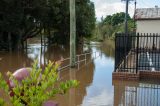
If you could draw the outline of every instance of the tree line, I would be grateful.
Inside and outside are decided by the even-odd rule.
[[[50,44],[54,43],[63,44],[69,44],[69,37],[70,33],[69,26],[70,23],[69,18],[70,14],[69,9],[69,0],[0,0],[0,49],[6,48],[15,49],[19,49],[24,48],[24,42],[29,38],[42,35],[48,38],[48,43]],[[84,37],[88,37],[92,35],[92,30],[94,29],[96,20],[95,17],[95,10],[94,3],[89,0],[76,0],[76,17],[77,41],[78,41]]]
[[[104,18],[102,17],[100,22],[97,23],[96,26],[95,32],[94,39],[97,39],[102,40],[106,38],[113,39],[114,39],[115,35],[115,33],[124,33],[124,27],[125,17],[125,13],[123,12],[119,12],[121,13],[117,13],[112,15],[108,15]],[[133,32],[135,28],[135,24],[134,19],[129,16],[129,14],[127,15],[128,19],[128,30],[129,32]]]

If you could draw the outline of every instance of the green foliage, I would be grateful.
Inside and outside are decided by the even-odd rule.
[[[94,3],[92,2],[89,1],[91,0],[85,0],[81,1],[77,0],[76,5],[76,10],[77,14],[76,12],[77,24],[76,23],[77,27],[77,32],[78,36],[83,36],[88,37],[89,35],[89,38],[92,34],[92,31],[95,27],[95,20],[96,22],[95,15],[95,10]]]
[[[112,22],[111,19],[112,21],[112,17],[113,16],[109,15],[104,19],[103,23],[104,21],[104,24],[109,24],[110,26]]]
[[[74,86],[78,86],[79,83],[75,80],[69,80],[71,81],[61,82],[60,85],[60,92],[63,94],[65,94],[69,89],[70,88]]]
[[[112,15],[105,16],[107,17],[101,21],[103,22],[97,23],[97,24],[95,32],[96,36],[95,35],[96,39],[100,39],[104,40],[105,38],[109,38],[114,39],[115,35],[115,33],[120,33],[124,32],[124,28],[125,14],[124,12],[119,12],[121,13],[117,13]],[[129,17],[131,16],[127,15],[128,19],[128,31],[130,32],[134,31],[134,20]]]
[[[43,31],[43,35],[47,36],[49,40],[52,43],[68,43],[69,37],[69,28],[70,23],[69,0],[19,0],[1,0],[0,3],[1,4],[0,11],[0,33],[2,32],[0,35],[0,38],[4,38],[2,39],[5,40],[6,33],[4,35],[4,32],[10,33],[11,33],[12,37],[12,44],[13,42],[15,46],[23,45],[23,41],[24,41],[28,38],[34,37],[38,35]],[[77,30],[77,40],[79,40],[79,37],[85,37],[90,36],[92,35],[92,31],[95,27],[95,12],[94,3],[89,0],[76,0],[76,16],[77,22],[76,20]],[[16,39],[14,39],[15,37],[16,35]]]
[[[4,105],[4,101],[1,97],[0,99],[0,106],[3,106]]]
[[[4,79],[1,73],[0,74],[0,89],[4,89],[5,92],[8,92],[9,88],[6,81],[4,80],[2,79]]]
[[[6,81],[4,79],[1,73],[0,74],[0,90],[4,89],[2,90],[4,90],[6,94],[8,94],[9,88]],[[5,102],[0,96],[0,106],[2,106],[6,103]]]
[[[43,72],[41,68],[38,68],[38,62],[36,61],[33,65],[32,71],[30,71],[30,76],[29,76],[20,82],[21,81],[16,80],[12,74],[12,73],[9,72],[8,74],[11,80],[14,82],[15,86],[12,90],[13,90],[14,96],[12,97],[10,97],[11,103],[15,106],[23,106],[24,104],[28,106],[38,106],[42,105],[42,103],[52,97],[56,96],[56,94],[63,94],[67,92],[70,88],[78,86],[79,82],[75,80],[70,80],[65,82],[61,82],[59,83],[57,79],[58,79],[57,69],[58,69],[59,64],[50,62],[49,63]],[[8,86],[3,79],[1,74],[0,73],[1,84],[0,82],[0,87],[4,89],[9,95],[9,93]],[[0,103],[3,104],[3,100],[1,99],[0,98]],[[7,87],[7,90],[5,90],[6,89]]]

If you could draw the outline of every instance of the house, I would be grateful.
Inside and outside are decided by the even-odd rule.
[[[136,9],[135,16],[137,27],[136,34],[132,34],[132,33],[128,35],[124,34],[117,34],[115,38],[115,69],[113,73],[112,74],[112,79],[115,80],[133,80],[138,81],[147,80],[151,79],[151,80],[155,79],[160,80],[160,8],[156,7],[154,8],[144,8]],[[127,45],[126,43],[127,40]]]
[[[155,6],[155,8],[140,8],[136,9],[135,15],[135,19],[137,24],[137,28],[136,32],[139,33],[160,33],[160,8],[157,7],[159,6]]]

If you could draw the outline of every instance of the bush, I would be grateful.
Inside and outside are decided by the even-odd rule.
[[[57,70],[59,66],[59,64],[50,62],[49,63],[46,67],[43,73],[41,68],[38,68],[38,63],[37,61],[33,64],[32,69],[31,73],[30,71],[30,76],[29,76],[20,82],[14,78],[13,74],[10,71],[8,74],[9,78],[14,82],[15,86],[15,87],[10,90],[9,91],[9,87],[5,80],[4,80],[2,75],[0,72],[0,89],[3,89],[6,93],[9,96],[12,91],[15,94],[12,96],[10,96],[10,101],[13,105],[14,106],[23,106],[24,104],[28,106],[38,106],[42,105],[44,101],[46,101],[51,97],[57,96],[55,95],[58,94],[63,94],[67,92],[70,88],[78,86],[79,82],[75,80],[71,80],[64,82],[58,82],[58,77]],[[0,106],[5,104],[4,100],[1,97],[0,100]]]

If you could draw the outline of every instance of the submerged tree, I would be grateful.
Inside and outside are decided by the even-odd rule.
[[[11,46],[19,47],[19,48],[23,47],[23,42],[27,39],[36,36],[42,32],[47,35],[47,36],[52,43],[58,42],[59,43],[68,43],[69,37],[69,7],[69,0],[46,0],[48,1],[42,0],[1,0],[0,3],[0,38],[6,39],[6,41],[11,43]],[[76,17],[78,21],[77,22],[77,35],[80,36],[86,36],[91,35],[92,29],[94,29],[95,23],[95,15],[94,4],[89,0],[84,0],[82,1],[76,0]],[[6,34],[8,34],[8,38],[5,38]]]

